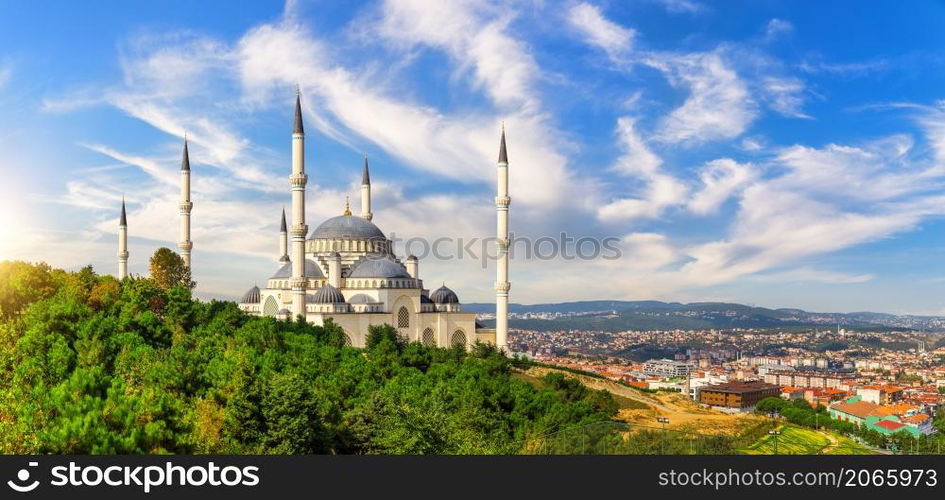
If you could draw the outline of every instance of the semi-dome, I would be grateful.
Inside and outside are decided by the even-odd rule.
[[[458,296],[450,289],[444,285],[432,292],[430,298],[435,304],[455,304],[459,303]]]
[[[310,259],[306,259],[305,272],[305,276],[309,278],[324,278],[324,275],[321,269],[316,262]],[[288,279],[292,278],[292,264],[289,262],[281,267],[270,279]]]
[[[342,215],[330,218],[320,224],[311,234],[309,239],[386,239],[382,231],[375,225],[371,222],[359,216],[347,215]]]
[[[258,286],[254,286],[246,292],[241,299],[240,303],[251,304],[258,304],[261,299],[260,294],[260,290]]]
[[[364,257],[359,261],[353,265],[352,269],[348,276],[350,278],[410,278],[409,274],[404,266],[389,256],[380,254],[371,254]]]
[[[379,302],[372,297],[366,294],[360,293],[349,298],[347,302],[350,304],[371,304]]]
[[[313,295],[310,302],[320,304],[345,303],[345,299],[342,293],[336,288],[329,284],[326,284]]]

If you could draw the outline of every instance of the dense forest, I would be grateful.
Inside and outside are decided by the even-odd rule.
[[[433,348],[403,341],[389,325],[371,328],[366,349],[344,347],[342,332],[335,324],[317,325],[249,316],[231,302],[193,300],[189,275],[177,280],[99,276],[89,266],[73,273],[52,269],[49,265],[0,261],[0,454],[198,453],[273,454],[334,453],[363,454],[483,454],[527,452],[524,443],[536,437],[587,424],[610,421],[617,408],[610,393],[586,389],[574,380],[555,374],[536,387],[512,375],[515,361],[482,344],[470,350]]]

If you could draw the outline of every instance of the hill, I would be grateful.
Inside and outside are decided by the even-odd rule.
[[[365,349],[344,346],[342,329],[331,323],[321,326],[246,315],[233,302],[193,301],[190,290],[179,285],[166,289],[149,279],[117,279],[96,275],[89,267],[73,273],[20,262],[0,262],[0,454],[37,454],[220,453],[233,454],[518,454],[530,437],[611,420],[619,408],[608,392],[588,389],[574,379],[555,374],[543,378],[540,388],[512,376],[513,362],[488,346],[478,345],[470,352],[406,343],[390,325],[371,327]]]
[[[614,301],[598,300],[527,305],[509,304],[511,327],[528,329],[577,329],[611,331],[636,330],[771,328],[835,329],[839,326],[848,329],[945,331],[945,317],[933,316],[897,315],[871,312],[833,313],[810,312],[791,308],[773,309],[733,303],[709,302],[686,303],[651,301]],[[494,303],[472,303],[463,305],[465,311],[481,313],[494,313]]]

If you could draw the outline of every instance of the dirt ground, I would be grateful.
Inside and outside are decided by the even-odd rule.
[[[649,409],[621,409],[617,416],[632,425],[643,427],[661,427],[656,418],[662,417],[669,418],[668,429],[696,428],[701,433],[736,433],[740,430],[764,418],[751,414],[742,414],[734,415],[702,407],[681,394],[668,392],[647,393],[621,385],[609,380],[595,378],[562,371],[565,375],[577,378],[589,388],[606,390],[614,394],[646,404]],[[532,367],[527,372],[530,376],[541,377],[553,369],[541,367]]]

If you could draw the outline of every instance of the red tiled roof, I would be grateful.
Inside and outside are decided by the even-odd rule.
[[[899,422],[894,421],[890,420],[882,420],[874,424],[878,427],[882,427],[891,431],[895,431],[900,429],[906,425]]]
[[[840,412],[855,416],[861,419],[864,419],[869,416],[876,414],[881,407],[878,405],[864,401],[858,401],[853,403],[842,402],[835,405],[832,408]]]

